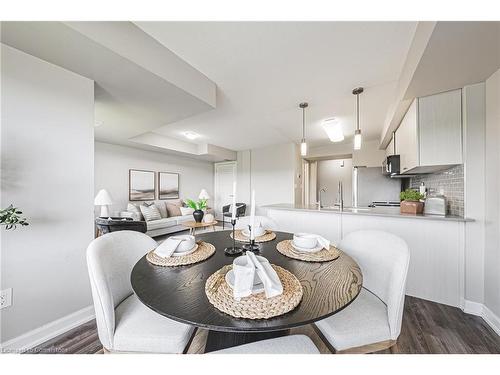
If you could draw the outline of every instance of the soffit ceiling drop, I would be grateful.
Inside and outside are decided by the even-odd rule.
[[[216,108],[216,84],[130,22],[1,22],[1,42],[86,77],[95,81],[95,122],[100,125],[95,128],[95,140],[134,147],[141,141],[136,138],[168,123],[175,122]],[[157,146],[148,148],[156,151],[181,153],[187,156],[208,160],[219,159],[216,155],[206,154],[208,147],[191,147],[192,143],[179,141],[175,150],[163,149]],[[142,148],[147,148],[148,144],[144,144]]]

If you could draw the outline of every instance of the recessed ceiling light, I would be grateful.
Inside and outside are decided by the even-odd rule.
[[[342,128],[342,126],[338,120],[334,118],[330,118],[323,121],[322,126],[329,138],[332,142],[339,142],[344,140],[344,136]]]
[[[200,135],[194,132],[190,131],[186,131],[182,133],[185,137],[191,140],[193,140],[199,137]]]

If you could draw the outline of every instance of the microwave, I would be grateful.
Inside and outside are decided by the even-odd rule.
[[[382,165],[382,173],[387,176],[395,176],[400,174],[400,155],[390,155],[385,158]]]

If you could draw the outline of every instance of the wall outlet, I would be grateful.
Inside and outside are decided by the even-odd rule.
[[[2,309],[8,307],[12,305],[12,288],[8,288],[0,291],[0,309]]]

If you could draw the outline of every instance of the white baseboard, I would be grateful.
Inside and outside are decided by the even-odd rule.
[[[484,306],[483,314],[482,316],[483,318],[494,331],[500,336],[500,318],[491,311],[488,307]]]
[[[483,305],[483,304],[471,301],[465,300],[464,302],[464,306],[463,310],[464,312],[482,317],[485,322],[500,336],[500,318],[491,311],[488,307]]]
[[[483,304],[471,301],[465,300],[464,303],[463,311],[466,313],[479,316],[482,316],[484,309],[484,308]]]
[[[89,306],[80,310],[35,329],[5,342],[1,343],[1,352],[8,353],[19,353],[25,351],[51,339],[76,327],[89,321],[95,317],[93,306]]]

